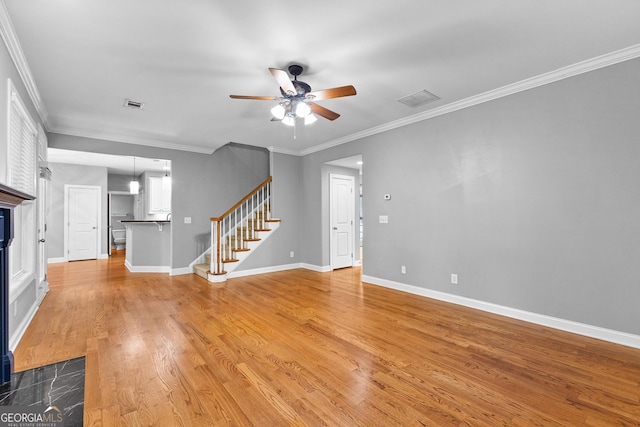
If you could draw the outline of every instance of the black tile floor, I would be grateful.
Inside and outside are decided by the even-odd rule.
[[[65,427],[83,426],[85,367],[85,357],[78,358],[12,374],[10,382],[0,386],[0,406],[33,406],[56,407],[61,411]]]

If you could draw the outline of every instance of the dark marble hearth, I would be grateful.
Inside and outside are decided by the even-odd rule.
[[[12,374],[10,382],[0,386],[0,406],[6,407],[11,406],[32,406],[57,407],[63,414],[64,423],[66,427],[83,425],[85,368],[85,358],[81,357],[62,362]]]

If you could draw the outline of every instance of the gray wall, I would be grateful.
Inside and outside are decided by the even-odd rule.
[[[50,186],[50,207],[47,222],[48,226],[47,241],[48,258],[64,258],[64,212],[65,184],[100,186],[101,190],[101,244],[99,255],[103,257],[108,255],[109,239],[107,228],[108,221],[107,212],[107,169],[103,167],[94,167],[70,164],[50,163],[52,174]]]
[[[223,213],[269,176],[269,151],[232,143],[220,148],[212,155],[100,140],[52,133],[49,137],[49,147],[72,150],[171,160],[172,174],[172,217],[171,238],[172,246],[171,265],[172,269],[185,268],[201,254],[209,239],[210,229],[210,218]],[[191,224],[184,224],[184,217],[192,217]]]
[[[132,175],[124,175],[108,173],[108,191],[112,191],[129,192],[129,184],[132,179]]]
[[[362,153],[364,162],[364,246],[363,271],[365,275],[444,292],[545,315],[640,335],[640,268],[637,261],[640,257],[640,196],[637,189],[640,178],[640,120],[640,60],[636,59],[397,129],[305,156],[302,168],[302,214],[309,226],[303,228],[303,262],[324,266],[328,246],[322,232],[329,225],[322,215],[321,168],[324,161]],[[377,219],[381,214],[389,215],[389,224],[378,224]],[[450,285],[450,273],[459,274],[459,285]],[[407,275],[400,274],[400,265],[407,265]],[[385,193],[393,195],[390,201],[382,200]]]

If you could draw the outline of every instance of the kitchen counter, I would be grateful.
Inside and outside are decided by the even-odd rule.
[[[170,272],[171,244],[171,220],[121,220],[120,222],[126,226],[126,246],[125,265],[130,272]],[[149,225],[156,225],[157,227],[149,227]]]

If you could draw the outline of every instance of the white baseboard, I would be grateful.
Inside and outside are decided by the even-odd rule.
[[[133,266],[125,259],[125,266],[130,272],[135,273],[141,272],[142,273],[170,273],[171,269],[170,266]]]
[[[17,347],[19,343],[39,308],[39,305],[36,301],[32,306],[27,316],[25,316],[18,326],[16,330],[13,335],[9,339],[9,349],[13,352]]]
[[[640,336],[590,325],[521,310],[441,292],[370,276],[363,275],[361,281],[409,293],[447,302],[492,313],[552,328],[614,343],[640,349]]]
[[[261,274],[282,271],[289,270],[299,268],[304,268],[301,263],[296,263],[292,264],[289,264],[277,266],[272,266],[261,268],[247,270],[235,271],[229,273],[228,278],[234,278],[248,276],[257,274]]]
[[[60,263],[67,262],[67,259],[64,257],[58,257],[56,258],[48,258],[47,262],[49,263],[47,264]]]
[[[302,263],[301,266],[303,268],[318,272],[328,272],[332,271],[330,266],[318,266],[310,264]]]
[[[190,265],[189,267],[176,268],[170,269],[170,273],[169,271],[170,276],[174,276],[187,274],[191,274],[193,273],[193,269]]]

